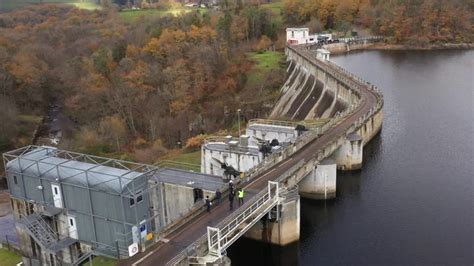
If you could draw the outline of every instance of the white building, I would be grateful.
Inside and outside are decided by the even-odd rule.
[[[287,35],[287,43],[291,45],[310,44],[314,44],[320,42],[331,42],[333,41],[332,34],[310,34],[309,32],[309,28],[288,28],[286,29]]]
[[[249,145],[249,136],[243,135],[238,139],[231,136],[211,138],[205,141],[201,148],[201,171],[202,173],[220,176],[225,176],[224,171],[226,170],[222,167],[221,163],[231,166],[236,170],[240,172],[246,172],[258,164],[263,160],[263,154],[259,152],[259,147]]]
[[[286,29],[287,37],[287,43],[291,45],[306,44],[309,36],[309,28],[288,28]]]
[[[246,130],[246,135],[250,137],[249,144],[257,146],[257,139],[261,139],[270,142],[275,139],[280,143],[290,143],[295,141],[298,135],[296,128],[297,123],[291,122],[268,120],[257,119],[253,120],[250,120],[248,126]]]
[[[317,49],[317,58],[319,58],[319,59],[328,61],[330,58],[330,52],[328,50],[324,49]]]

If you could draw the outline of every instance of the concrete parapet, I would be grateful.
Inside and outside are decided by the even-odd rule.
[[[318,165],[304,178],[301,181],[298,185],[300,195],[305,198],[312,199],[330,199],[335,198],[336,194],[337,166],[336,162],[330,159],[326,159]]]
[[[300,197],[296,190],[284,198],[280,205],[276,207],[276,211],[274,210],[268,215],[264,216],[261,221],[257,223],[244,234],[244,237],[277,245],[284,246],[298,241],[300,237]],[[279,213],[277,217],[277,212]]]
[[[362,125],[360,129],[356,132],[363,138],[363,142],[364,146],[381,130],[383,121],[383,112],[381,109],[380,111],[371,116],[364,125]]]
[[[353,133],[348,135],[346,140],[344,144],[336,151],[334,155],[336,159],[337,168],[341,170],[357,170],[362,168],[363,142],[363,138],[357,134]]]

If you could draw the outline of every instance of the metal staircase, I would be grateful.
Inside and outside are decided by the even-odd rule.
[[[60,239],[58,233],[54,231],[42,217],[41,213],[34,213],[27,216],[23,216],[20,220],[20,224],[22,224],[30,236],[43,248],[55,254],[62,249],[76,242],[78,240],[67,237]]]

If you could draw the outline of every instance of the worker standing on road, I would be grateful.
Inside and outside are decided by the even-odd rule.
[[[219,189],[217,189],[215,197],[216,201],[216,205],[219,205],[220,204],[222,195]]]
[[[235,194],[235,192],[233,189],[229,191],[229,200],[230,210],[234,209],[233,208],[233,202]]]
[[[239,205],[239,206],[243,205],[244,201],[244,189],[242,188],[238,191]]]
[[[207,212],[209,213],[211,212],[211,208],[212,204],[209,198],[209,196],[206,196],[205,203],[206,201]]]

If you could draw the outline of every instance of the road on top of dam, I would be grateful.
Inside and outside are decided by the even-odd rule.
[[[234,200],[234,208],[233,212],[229,210],[229,204],[228,199],[224,197],[221,203],[213,207],[211,213],[204,212],[198,215],[167,236],[167,242],[158,242],[149,247],[146,252],[140,253],[131,258],[120,261],[119,265],[143,265],[149,266],[164,265],[197,240],[202,236],[207,233],[207,226],[214,226],[226,218],[230,214],[234,212],[239,212],[243,210],[238,208],[237,199]],[[312,157],[318,151],[324,148],[327,144],[336,139],[342,134],[355,122],[371,110],[377,103],[377,98],[375,94],[369,90],[366,84],[362,84],[360,92],[361,99],[360,104],[351,115],[347,117],[338,124],[329,129],[323,134],[306,145],[287,158],[265,172],[253,178],[244,188],[246,193],[245,200],[248,201],[260,191],[267,188],[267,182],[275,180],[301,160]]]

